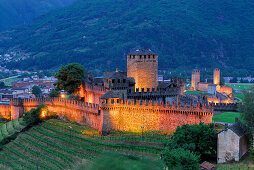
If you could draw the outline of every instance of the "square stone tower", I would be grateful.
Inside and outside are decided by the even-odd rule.
[[[147,88],[157,88],[158,67],[158,55],[149,49],[139,49],[132,52],[127,55],[127,77],[133,77],[135,80],[135,88],[139,88],[140,90],[144,87],[145,92]]]
[[[200,70],[195,69],[195,70],[192,71],[191,87],[191,90],[198,90],[198,84],[200,81]]]
[[[220,83],[220,69],[216,68],[214,69],[213,80],[213,84],[219,85]]]

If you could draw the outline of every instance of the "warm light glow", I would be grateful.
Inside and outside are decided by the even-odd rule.
[[[41,114],[41,118],[45,118],[46,116],[47,111],[45,110],[43,110]]]
[[[61,94],[61,98],[65,98],[65,94]]]

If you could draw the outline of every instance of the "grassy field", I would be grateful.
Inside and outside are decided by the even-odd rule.
[[[234,96],[242,100],[243,102],[244,98],[244,94],[237,93],[233,93]]]
[[[86,162],[87,166],[92,165],[93,160],[104,152],[116,152],[141,157],[152,159],[158,159],[161,153],[164,149],[164,143],[168,142],[168,137],[156,134],[152,135],[144,134],[143,137],[141,135],[117,133],[106,137],[98,136],[98,132],[95,130],[85,126],[81,126],[73,123],[52,119],[45,122],[40,125],[32,127],[32,128],[25,132],[20,133],[15,140],[5,145],[0,153],[0,168],[7,169],[7,168],[18,169],[36,169],[37,166],[40,169],[72,169],[77,166],[82,162]],[[7,127],[6,132],[10,131]]]
[[[254,168],[253,159],[252,161],[250,157],[248,154],[245,158],[245,159],[238,163],[235,162],[222,164],[217,164],[216,168],[219,170],[254,170]]]
[[[251,88],[249,87],[254,87],[254,84],[244,83],[225,83],[225,86],[228,86],[236,89],[243,90],[248,90]]]
[[[209,94],[209,93],[202,91],[185,91],[184,94],[198,94],[202,93],[205,94]]]
[[[7,86],[11,86],[11,83],[15,81],[20,80],[20,78],[16,77],[15,78],[11,78],[2,80],[5,84]]]
[[[234,123],[235,121],[235,117],[241,118],[240,117],[240,113],[236,112],[225,112],[227,113],[223,113],[219,115],[214,115],[213,117],[213,121],[220,122]]]

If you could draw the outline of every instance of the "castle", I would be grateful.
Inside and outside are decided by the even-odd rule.
[[[151,131],[162,131],[166,133],[173,133],[177,127],[186,124],[198,124],[200,121],[206,123],[212,123],[213,109],[208,103],[206,97],[187,95],[183,94],[185,83],[183,78],[173,78],[168,82],[157,82],[158,62],[158,55],[150,50],[136,50],[127,55],[127,72],[121,72],[117,68],[115,72],[105,72],[103,77],[94,78],[91,74],[87,75],[79,89],[76,93],[80,96],[80,101],[57,98],[39,99],[13,99],[9,106],[0,106],[0,114],[7,116],[11,113],[11,119],[15,119],[25,112],[37,107],[40,104],[45,104],[50,112],[54,112],[60,117],[85,125],[95,128],[105,134],[111,131],[128,131],[132,132]]]
[[[192,90],[201,91],[209,93],[207,96],[208,103],[235,103],[234,97],[232,93],[232,87],[228,87],[221,85],[220,84],[220,69],[215,68],[213,74],[213,83],[201,82],[200,79],[200,70],[195,69],[195,70],[192,71],[191,88],[189,89]]]

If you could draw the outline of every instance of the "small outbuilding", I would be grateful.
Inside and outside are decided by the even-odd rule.
[[[224,163],[230,161],[240,161],[240,160],[248,151],[248,140],[246,128],[237,118],[235,124],[230,126],[226,126],[224,130],[223,130],[218,133],[217,150],[217,163]]]

